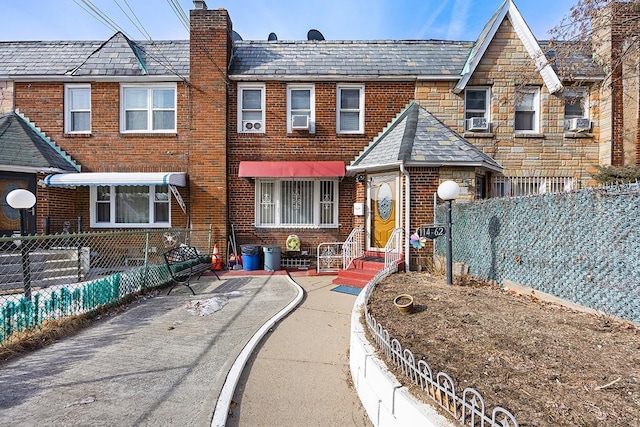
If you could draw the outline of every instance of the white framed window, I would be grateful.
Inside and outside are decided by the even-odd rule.
[[[355,85],[341,84],[337,86],[337,133],[342,134],[347,134],[352,133],[359,134],[364,133],[364,110],[365,106],[364,93],[364,85]]]
[[[175,133],[177,128],[176,120],[177,100],[175,84],[122,84],[121,89],[121,113],[120,118],[121,126],[121,132],[126,133],[146,132],[169,133]]]
[[[265,84],[238,84],[238,133],[265,133]]]
[[[490,88],[467,88],[465,91],[465,130],[476,131],[489,131],[490,113]]]
[[[301,227],[330,228],[338,226],[338,193],[339,181],[335,179],[323,180],[293,180],[271,179],[256,179],[255,225],[261,227]]]
[[[516,90],[514,128],[516,133],[539,133],[540,109],[540,89],[532,87],[524,87]]]
[[[292,85],[287,85],[287,133],[291,133],[295,130],[308,130],[309,133],[315,133],[315,85]],[[306,128],[305,125],[305,115],[306,117]]]
[[[65,133],[91,133],[91,88],[90,84],[68,84],[64,86],[64,103]]]
[[[155,186],[92,186],[90,190],[91,204],[90,215],[92,228],[110,228],[114,227],[125,228],[160,227],[170,227],[170,197],[168,185],[159,185]]]
[[[564,105],[564,130],[574,129],[576,124],[582,125],[578,127],[590,127],[589,114],[589,104],[588,91],[585,89],[568,89],[563,93]],[[574,119],[587,119],[587,121],[582,121],[578,123]],[[589,126],[586,126],[588,122]]]

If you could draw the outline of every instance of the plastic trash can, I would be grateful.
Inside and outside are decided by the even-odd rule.
[[[258,270],[260,266],[260,257],[261,245],[241,245],[242,259],[243,270],[249,271],[254,270]]]
[[[278,246],[266,246],[263,248],[264,252],[264,270],[269,271],[276,271],[280,270],[281,266],[281,248]]]

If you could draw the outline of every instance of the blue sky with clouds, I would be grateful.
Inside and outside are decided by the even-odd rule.
[[[288,1],[268,0],[207,0],[208,9],[224,8],[229,11],[235,30],[246,40],[266,40],[270,32],[276,33],[279,40],[305,40],[309,29],[318,29],[326,39],[343,40],[416,39],[475,40],[486,22],[502,4],[502,0],[305,0]],[[3,17],[0,29],[0,40],[107,40],[115,31],[97,20],[82,8],[83,0],[1,0]],[[145,39],[144,31],[154,39],[188,39],[188,32],[167,0],[90,0],[92,4],[122,28],[132,39]],[[548,33],[569,11],[576,0],[516,0],[516,5],[538,39],[548,39]],[[188,15],[193,6],[192,0],[179,0],[182,10]],[[135,22],[143,31],[138,30],[131,21]]]

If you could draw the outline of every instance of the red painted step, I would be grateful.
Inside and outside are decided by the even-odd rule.
[[[360,288],[364,288],[384,267],[384,258],[370,254],[366,254],[361,258],[354,260],[349,269],[345,270],[340,270],[337,277],[331,282],[335,284],[350,286]]]

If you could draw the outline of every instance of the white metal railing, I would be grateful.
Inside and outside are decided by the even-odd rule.
[[[549,193],[568,192],[579,188],[579,181],[571,177],[541,177],[537,176],[531,177],[512,177],[498,176],[493,178],[493,197],[505,197],[510,196],[514,197],[538,194]]]
[[[317,269],[318,273],[327,272],[337,272],[342,268],[343,262],[343,256],[342,252],[343,242],[326,242],[318,245],[317,250]]]
[[[385,269],[393,265],[397,264],[400,260],[402,256],[402,249],[404,229],[400,228],[393,229],[393,231],[385,246]]]
[[[344,242],[327,242],[319,244],[317,248],[317,272],[336,272],[342,269],[347,269],[356,258],[361,257],[364,253],[363,249],[364,239],[364,231],[363,227],[357,227],[352,230],[350,234]]]
[[[344,243],[342,248],[343,262],[343,269],[348,269],[353,261],[358,258],[363,256],[364,252],[364,231],[363,227],[357,227],[352,230],[350,234]]]

